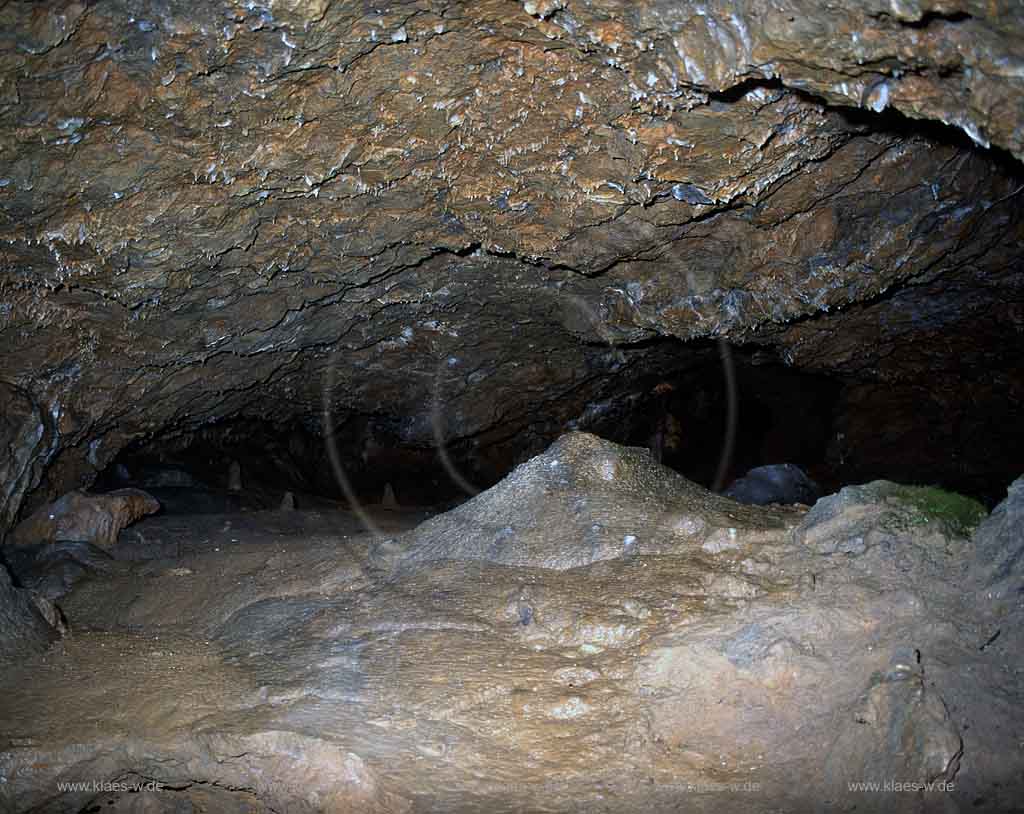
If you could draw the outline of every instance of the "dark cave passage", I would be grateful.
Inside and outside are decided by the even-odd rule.
[[[732,446],[724,476],[725,485],[757,466],[786,463],[798,464],[824,487],[838,482],[838,476],[829,465],[828,453],[840,385],[832,379],[787,368],[763,352],[734,349],[731,356],[736,386],[736,421]],[[649,446],[661,462],[700,484],[712,488],[729,439],[729,393],[723,363],[716,355],[697,367],[653,381],[635,414],[624,423],[624,437],[612,439],[635,446]]]
[[[126,487],[143,488],[159,499],[164,513],[187,514],[278,509],[284,499],[300,510],[335,508],[348,503],[322,433],[299,422],[288,426],[257,419],[238,419],[219,422],[195,432],[127,447],[99,476],[95,487],[101,492]],[[403,445],[384,431],[385,423],[360,414],[337,425],[333,437],[342,471],[359,501],[372,506],[392,502],[409,507],[442,507],[457,501],[462,491],[446,475],[434,449]]]
[[[960,415],[949,421],[940,401],[913,387],[894,387],[805,372],[786,365],[765,349],[737,347],[730,354],[736,401],[736,421],[723,486],[761,465],[796,464],[829,495],[847,484],[880,479],[935,486],[964,493],[990,506],[999,500],[1017,465],[1024,432],[1011,416],[1018,407],[1008,398],[1004,416]],[[348,503],[315,416],[286,424],[242,418],[214,423],[194,432],[176,433],[128,446],[98,477],[94,488],[101,492],[128,486],[144,488],[159,499],[166,514],[278,509],[287,492],[296,508],[334,507]],[[534,453],[539,439],[530,433],[528,446],[513,431],[473,440],[456,438],[441,455],[434,444],[410,444],[402,438],[403,417],[352,413],[339,421],[332,432],[338,461],[357,501],[370,505],[393,504],[439,510],[454,506],[476,493],[465,491],[466,482],[478,489],[491,487]],[[705,345],[692,349],[697,363],[660,375],[650,373],[583,412],[585,417],[558,428],[549,423],[544,446],[569,429],[582,429],[621,444],[649,448],[656,461],[711,489],[723,460],[730,431],[728,379],[721,359]]]

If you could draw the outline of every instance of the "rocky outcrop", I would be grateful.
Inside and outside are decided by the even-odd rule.
[[[978,580],[989,604],[994,600],[997,605],[1022,612],[1021,601],[1024,596],[1024,478],[1019,478],[1010,485],[1006,497],[977,529],[974,539],[977,550]]]
[[[101,494],[88,494],[83,491],[71,492],[53,503],[42,507],[19,524],[11,535],[10,545],[36,545],[60,541],[89,543],[108,548],[116,544],[120,532],[133,522],[160,509],[160,503],[142,489],[124,488]]]
[[[901,347],[943,347],[948,359],[974,344],[975,313],[1008,308],[1008,319],[991,321],[995,347],[1018,348],[1021,217],[1019,165],[999,153],[976,150],[956,129],[916,127],[900,114],[951,123],[974,139],[1021,155],[1020,9],[977,2],[867,2],[841,9],[806,3],[531,2],[408,3],[375,11],[358,4],[297,3],[93,4],[64,1],[45,4],[7,3],[0,12],[0,265],[0,352],[5,380],[61,425],[46,472],[37,464],[6,492],[8,526],[28,487],[41,483],[31,507],[87,483],[133,439],[188,433],[221,419],[244,416],[320,427],[325,396],[334,422],[356,412],[382,418],[394,443],[421,450],[442,438],[486,448],[539,450],[572,421],[665,364],[685,364],[684,355],[651,340],[715,336],[774,344],[782,358],[877,381],[887,355],[878,337],[902,322]],[[831,315],[855,303],[882,304],[882,327],[848,333]],[[989,383],[983,406],[1002,405],[1022,375],[1013,360],[1004,377]],[[900,292],[962,280],[954,298],[900,297]],[[928,388],[913,358],[899,361],[900,375]]]
[[[455,509],[422,524],[405,539],[382,541],[377,554],[396,569],[433,560],[481,560],[502,564],[564,570],[610,559],[671,552],[683,545],[714,552],[777,539],[796,523],[795,514],[784,512],[750,511],[730,500],[712,494],[669,469],[656,466],[648,449],[620,447],[591,434],[577,432],[564,435],[545,453],[519,466],[498,485]],[[567,546],[567,536],[576,543]]]
[[[38,483],[47,462],[53,451],[53,434],[40,410],[26,394],[0,380],[0,543],[4,538],[5,533],[12,527],[25,494]]]
[[[1024,55],[1020,48],[1021,10],[1011,4],[993,6],[978,2],[893,2],[870,0],[833,8],[796,0],[765,5],[724,0],[703,5],[658,0],[637,4],[622,0],[583,4],[562,0],[528,0],[523,8],[541,21],[540,27],[551,39],[590,43],[597,52],[609,55],[635,77],[634,92],[642,98],[671,90],[691,102],[703,92],[724,92],[746,81],[772,79],[833,104],[879,112],[891,107],[908,116],[938,121],[959,127],[980,145],[997,144],[1024,158],[1020,111],[1004,110],[1005,100],[1020,95],[1024,81]]]
[[[29,592],[15,587],[6,568],[0,562],[0,670],[6,672],[33,655],[41,651],[58,636],[57,631],[45,617]],[[52,607],[44,603],[43,607]]]
[[[23,546],[8,546],[3,553],[7,567],[20,586],[32,591],[33,595],[48,602],[52,602],[64,596],[76,582],[88,575],[101,571],[109,571],[112,566],[112,556],[105,550],[84,542],[53,542]]]
[[[458,511],[390,539],[393,550],[446,555],[404,559],[401,568],[382,571],[373,537],[296,530],[284,546],[281,526],[300,512],[199,519],[175,557],[150,560],[75,588],[64,608],[87,628],[65,643],[62,658],[31,662],[32,687],[12,678],[1,686],[0,804],[19,811],[127,810],[128,805],[199,806],[213,793],[220,811],[613,811],[817,810],[824,803],[860,811],[1010,811],[1024,792],[1013,737],[1020,731],[1022,690],[1018,633],[991,640],[991,616],[963,594],[964,580],[983,560],[1013,558],[1019,540],[991,533],[1008,515],[1003,507],[970,538],[979,516],[953,496],[881,482],[842,491],[807,511],[745,507],[701,491],[638,452],[572,434]],[[564,504],[628,522],[639,540],[658,541],[643,550],[593,553],[572,513],[556,511]],[[666,533],[660,510],[713,523],[734,512],[738,530],[730,546]],[[477,545],[496,511],[522,532],[520,562]],[[159,794],[117,788],[140,778],[166,786]],[[552,508],[548,529],[539,529],[530,497]],[[112,783],[101,790],[57,786],[86,779]],[[153,524],[181,543],[181,519],[175,529]],[[452,541],[439,550],[442,525]],[[871,790],[895,780],[899,790]]]

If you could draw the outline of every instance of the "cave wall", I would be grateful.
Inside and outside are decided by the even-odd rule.
[[[2,435],[18,464],[3,475],[2,525],[24,505],[90,481],[127,445],[237,417],[320,426],[357,412],[387,417],[401,442],[426,448],[437,436],[486,446],[518,445],[533,451],[599,401],[625,391],[665,364],[663,337],[764,343],[793,365],[858,377],[869,387],[898,379],[922,388],[935,377],[931,357],[977,353],[988,404],[1020,391],[1021,308],[1022,9],[1012,2],[863,2],[845,10],[800,3],[537,2],[395,3],[380,9],[349,2],[7,2],[0,12],[0,390],[17,401]]]

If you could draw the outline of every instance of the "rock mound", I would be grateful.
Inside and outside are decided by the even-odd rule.
[[[519,466],[500,483],[453,510],[429,520],[397,543],[399,566],[434,560],[481,560],[506,565],[531,566],[562,570],[614,558],[708,548],[716,550],[740,546],[744,541],[777,539],[797,518],[792,512],[754,510],[712,493],[653,460],[648,449],[623,447],[586,432],[566,433],[540,455]]]

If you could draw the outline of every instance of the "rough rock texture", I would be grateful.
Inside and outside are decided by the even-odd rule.
[[[33,654],[42,650],[57,636],[56,631],[40,612],[29,591],[17,589],[12,583],[10,576],[5,567],[0,562],[0,670],[7,671]]]
[[[8,529],[12,527],[25,492],[39,479],[52,450],[51,445],[53,434],[49,431],[44,417],[28,395],[0,381],[0,543]]]
[[[996,408],[1020,390],[1021,166],[1003,152],[979,151],[952,128],[916,126],[902,115],[952,123],[973,138],[1021,156],[1022,9],[1016,2],[759,2],[408,2],[377,8],[357,3],[55,2],[4,4],[0,11],[0,366],[3,389],[15,388],[31,432],[15,432],[20,466],[3,479],[5,525],[34,486],[33,506],[89,482],[128,443],[242,415],[318,425],[325,395],[335,421],[356,413],[379,417],[395,442],[427,448],[436,438],[467,439],[467,454],[504,445],[538,450],[572,421],[665,362],[657,338],[717,336],[774,344],[781,356],[877,384],[887,357],[908,383],[926,390],[935,376],[914,367],[914,355],[887,355],[879,336],[902,324],[900,347],[941,347],[948,359],[975,343],[975,314],[1005,313],[989,327],[999,360],[982,367],[974,410],[946,401],[958,416]],[[850,333],[828,313],[861,302],[883,326]],[[951,292],[939,311],[921,287],[929,283]],[[956,465],[985,470],[968,441],[954,438],[970,460]],[[43,417],[47,416],[43,458],[34,451]],[[1018,439],[1009,426],[997,444]]]
[[[35,545],[21,546],[11,546],[4,550],[4,556],[8,569],[22,587],[32,590],[35,595],[52,602],[64,596],[78,580],[91,573],[110,570],[112,565],[110,552],[87,543],[79,542],[53,542]]]
[[[1009,488],[1007,497],[979,527],[974,538],[979,554],[977,576],[989,600],[995,599],[1008,610],[1020,610],[1024,599],[1024,478],[1016,480]]]
[[[545,453],[517,467],[502,483],[460,506],[417,527],[407,540],[384,540],[379,555],[384,562],[396,550],[403,552],[391,558],[395,567],[441,559],[480,560],[502,564],[563,570],[586,565],[602,560],[665,553],[684,545],[715,552],[739,546],[739,542],[776,539],[794,521],[792,513],[753,511],[707,491],[668,469],[654,465],[649,449],[621,447],[590,434],[577,432],[564,435]],[[567,546],[567,536],[576,543]]]
[[[88,494],[83,491],[74,491],[39,509],[17,526],[11,536],[10,545],[34,545],[59,541],[92,543],[98,546],[109,548],[115,544],[121,531],[140,518],[160,510],[159,502],[143,490],[127,488],[100,494]]]
[[[168,811],[215,804],[220,811],[429,812],[875,811],[879,812],[1012,811],[1024,794],[1019,747],[1023,693],[1021,604],[1000,605],[1004,633],[993,638],[992,610],[962,591],[992,559],[1013,561],[1008,574],[1019,580],[1020,535],[1007,522],[1019,506],[1020,485],[971,539],[961,503],[935,505],[935,493],[878,482],[827,497],[807,513],[735,506],[740,528],[732,546],[716,547],[669,535],[656,515],[636,535],[661,535],[657,552],[617,555],[563,571],[495,562],[468,544],[466,560],[424,560],[381,574],[372,555],[378,543],[335,516],[305,517],[289,536],[281,531],[303,513],[145,520],[136,528],[154,555],[167,543],[176,556],[125,563],[125,572],[78,586],[64,606],[88,628],[25,666],[33,684],[13,676],[0,685],[0,807],[19,812],[77,812],[85,808]],[[647,484],[682,516],[718,523],[726,501],[700,492],[633,451],[573,434],[444,521],[452,534],[478,539],[498,496],[508,500],[509,522],[551,542],[561,530],[561,556],[550,549],[537,557],[561,565],[590,550],[572,516],[556,514],[542,533],[523,492],[541,495],[556,471],[566,479],[546,501],[602,503],[607,515],[643,523],[635,484]],[[164,792],[58,790],[57,782],[161,782]],[[886,792],[852,788],[849,783],[895,781],[907,787]],[[436,522],[425,524],[422,545],[436,551]],[[391,538],[410,553],[419,545],[414,532]],[[622,478],[600,479],[597,461],[611,463]],[[953,784],[943,790],[908,790],[915,783]]]

